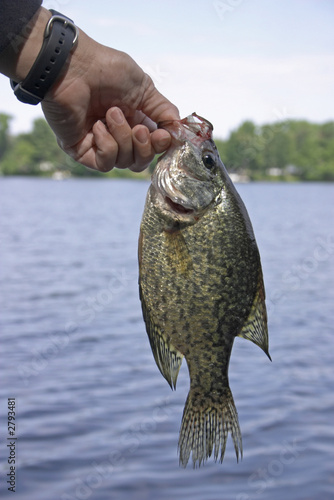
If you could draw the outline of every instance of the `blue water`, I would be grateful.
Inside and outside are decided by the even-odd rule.
[[[155,365],[142,319],[137,287],[137,238],[148,182],[72,179],[60,182],[44,179],[2,178],[0,182],[1,241],[0,245],[1,337],[1,498],[45,500],[166,500],[182,498],[196,500],[329,500],[334,498],[334,411],[333,338],[334,184],[250,184],[237,186],[251,216],[262,258],[269,314],[271,363],[259,348],[244,339],[236,339],[230,365],[230,382],[238,411],[243,438],[244,458],[237,464],[230,437],[223,465],[210,460],[201,469],[179,468],[177,452],[178,432],[189,383],[186,365],[181,368],[176,392],[172,392]],[[7,490],[7,400],[16,397],[16,494]]]

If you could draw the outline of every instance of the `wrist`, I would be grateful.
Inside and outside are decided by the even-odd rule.
[[[39,104],[44,98],[64,70],[70,53],[76,45],[78,38],[78,28],[74,25],[72,20],[57,11],[51,10],[52,16],[48,18],[48,21],[43,32],[43,43],[38,55],[25,78],[20,83],[11,78],[11,85],[17,98],[22,102],[33,105]],[[16,68],[22,68],[19,62],[23,55],[25,63],[27,62],[24,56],[27,52],[30,57],[26,66],[30,66],[31,59],[38,44],[36,44],[36,34],[39,39],[40,31],[40,22],[38,27],[28,39],[20,53]]]
[[[54,84],[46,94],[41,104],[52,101],[62,103],[63,94],[69,95],[71,100],[73,100],[73,96],[72,92],[76,92],[77,87],[80,87],[80,91],[84,87],[88,89],[90,77],[90,73],[93,72],[96,78],[96,70],[91,69],[95,64],[97,57],[95,46],[99,46],[99,44],[93,40],[77,27],[78,33],[78,39],[74,50],[69,53],[64,68]],[[74,91],[72,86],[74,83]]]

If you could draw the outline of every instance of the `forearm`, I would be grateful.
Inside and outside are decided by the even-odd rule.
[[[15,37],[12,38],[11,41],[0,55],[0,72],[16,81],[20,81],[24,79],[28,73],[36,59],[43,43],[43,36],[46,25],[51,15],[50,11],[42,7],[40,7],[34,16],[25,26],[21,33]]]

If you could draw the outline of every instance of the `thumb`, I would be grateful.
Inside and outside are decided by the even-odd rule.
[[[167,120],[179,120],[180,116],[178,108],[173,104],[158,91],[154,85],[153,81],[149,77],[149,83],[145,92],[144,93],[140,109],[144,114],[156,123]]]

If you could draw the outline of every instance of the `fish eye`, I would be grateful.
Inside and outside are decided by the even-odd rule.
[[[208,154],[204,154],[202,157],[202,160],[206,168],[211,169],[215,166],[215,161],[212,155]]]

